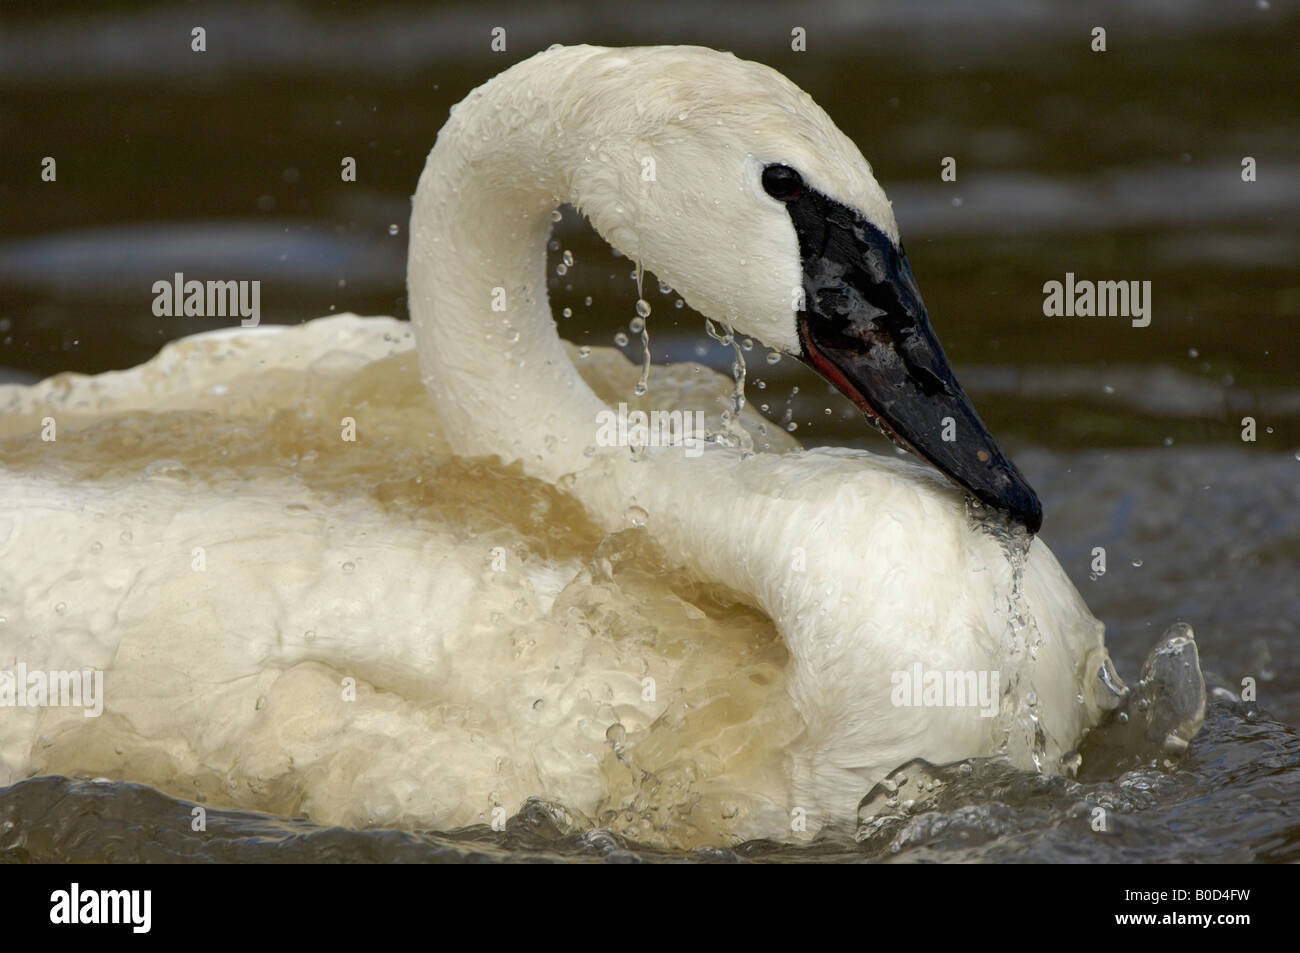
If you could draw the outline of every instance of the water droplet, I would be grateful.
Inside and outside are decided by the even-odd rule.
[[[782,356],[780,352],[776,351],[770,351],[766,357],[766,362],[770,365],[774,365],[780,362]]]
[[[591,350],[590,346],[579,346],[578,353],[580,358],[584,359],[590,356]]]
[[[390,236],[395,236],[399,234],[400,229],[398,224],[394,223],[388,226],[388,232]]]
[[[1188,356],[1191,358],[1195,358],[1199,357],[1199,352],[1197,348],[1193,347],[1188,350]]]
[[[561,221],[563,217],[561,213],[557,208],[550,213],[550,221],[557,223]]]
[[[794,432],[797,430],[798,424],[792,421],[787,424],[785,429],[789,432]]]
[[[571,308],[567,307],[562,309],[562,317],[567,318],[571,318],[573,313]]]
[[[619,330],[614,336],[614,340],[617,346],[622,347],[627,346],[629,340],[627,334]]]
[[[267,698],[264,694],[257,698],[255,705],[255,709],[259,711],[263,710],[267,703]]]
[[[645,325],[644,319],[637,317],[630,321],[628,326],[630,331],[634,333],[639,333],[644,329]]]
[[[628,520],[632,525],[640,527],[645,526],[649,516],[648,511],[641,507],[636,505],[628,506],[625,514]]]
[[[60,602],[55,605],[55,609],[56,613],[60,614],[64,614],[66,611],[66,605],[64,602]]]
[[[532,708],[535,710],[541,710],[544,706],[544,699],[539,698],[534,701]]]
[[[568,267],[573,267],[575,260],[571,250],[565,250],[562,255],[562,264]]]
[[[651,313],[651,306],[648,301],[640,297],[636,302],[635,307],[637,315],[643,319],[648,317]]]
[[[561,263],[556,266],[556,272],[557,276],[563,276],[567,274],[568,268],[564,263]]]
[[[350,561],[346,561],[342,564],[341,568],[344,573],[351,573],[355,568],[355,564]]]
[[[316,637],[316,634],[314,630],[307,630],[303,636],[304,640],[308,642],[314,641]]]
[[[90,552],[93,554],[97,554],[101,552],[103,547],[101,541],[94,541],[90,547]]]
[[[606,734],[606,739],[611,742],[617,744],[623,743],[626,737],[626,729],[621,723],[615,722],[608,727]]]
[[[1143,565],[1143,560],[1139,558],[1132,561],[1132,566],[1135,568],[1141,568]]]

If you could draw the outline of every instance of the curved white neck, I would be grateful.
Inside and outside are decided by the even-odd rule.
[[[499,103],[472,102],[464,104],[443,130],[421,176],[413,204],[408,265],[409,304],[423,379],[441,414],[453,449],[460,454],[497,454],[508,462],[520,460],[528,473],[550,481],[581,467],[583,449],[594,442],[597,412],[604,406],[577,374],[557,334],[546,293],[546,247],[553,209],[570,198],[559,179],[560,158],[548,149],[536,118],[514,109],[507,117]]]
[[[546,247],[555,208],[569,202],[584,210],[600,234],[628,254],[637,254],[651,229],[643,228],[639,153],[644,149],[635,92],[606,50],[578,47],[550,51],[501,73],[454,109],[426,163],[413,202],[408,263],[408,298],[422,378],[438,410],[453,452],[463,455],[497,455],[507,462],[520,461],[526,473],[554,484],[567,474],[578,475],[568,489],[606,529],[626,528],[634,506],[650,512],[649,530],[672,556],[752,597],[767,610],[781,612],[784,597],[769,588],[784,563],[769,566],[753,557],[769,548],[735,511],[738,495],[718,473],[742,458],[714,445],[694,465],[690,494],[684,497],[679,473],[666,453],[653,453],[634,465],[626,448],[597,448],[598,414],[607,408],[580,377],[559,337],[546,294]],[[601,58],[601,69],[590,68],[592,57]]]

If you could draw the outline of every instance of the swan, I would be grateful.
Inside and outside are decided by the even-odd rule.
[[[45,770],[131,778],[204,800],[306,814],[325,823],[453,826],[494,821],[535,794],[572,816],[674,844],[800,837],[854,824],[862,796],[903,762],[1001,756],[1028,770],[1068,771],[1080,740],[1123,695],[1096,620],[1043,541],[1040,501],[973,410],[933,332],[886,196],[858,148],[806,94],[774,69],[701,47],[554,47],[501,72],[452,109],[418,181],[409,225],[409,322],[336,315],[293,328],[226,329],[176,341],[140,369],[1,388],[0,667],[106,670],[105,714],[16,707],[0,713],[0,785]],[[742,439],[752,413],[719,422],[703,446],[603,447],[597,423],[637,376],[622,357],[577,351],[560,339],[546,295],[546,248],[557,207],[578,207],[605,240],[661,279],[704,315],[812,367],[918,461],[837,448],[800,451],[780,432],[762,453]],[[647,401],[668,409],[700,385],[683,368],[656,369]],[[950,697],[979,678],[988,705]],[[340,443],[336,422],[353,418],[364,437]],[[55,442],[35,437],[47,420],[60,428]]]

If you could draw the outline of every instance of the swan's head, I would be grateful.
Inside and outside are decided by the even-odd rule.
[[[572,192],[603,237],[673,286],[698,311],[803,360],[856,404],[881,431],[929,461],[981,501],[1004,510],[1034,533],[1041,525],[1041,506],[1034,492],[985,427],[959,384],[938,342],[902,246],[892,208],[862,154],[807,94],[768,67],[692,46],[626,50],[586,50],[573,95],[556,102],[556,109],[582,116],[586,135],[573,162]]]

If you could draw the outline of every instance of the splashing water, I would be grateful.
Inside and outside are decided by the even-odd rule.
[[[635,396],[642,397],[648,392],[652,358],[647,320],[651,311],[651,305],[644,299],[643,289],[644,271],[640,259],[638,259],[635,272],[635,279],[637,291],[636,315],[629,327],[634,333],[640,331],[643,353],[642,372],[634,388]]]
[[[746,365],[742,350],[732,329],[728,325],[725,332],[719,331],[715,323],[706,316],[705,321],[706,333],[714,340],[721,344],[732,348],[734,357],[732,366],[733,388],[730,399],[730,409],[722,415],[723,433],[715,435],[717,442],[723,445],[737,447],[746,455],[753,453],[753,438],[738,422],[746,405],[745,395]]]
[[[998,726],[1004,733],[1002,748],[1004,752],[1019,738],[1028,740],[1029,755],[1039,771],[1050,769],[1046,737],[1037,710],[1038,697],[1034,689],[1033,671],[1042,643],[1042,635],[1035,618],[1026,612],[1024,593],[1024,576],[1028,557],[1034,537],[1002,511],[991,511],[968,496],[967,511],[980,529],[997,543],[1007,562],[1010,577],[1004,605],[999,615],[1005,618],[1008,636],[1010,672],[1003,689]]]

